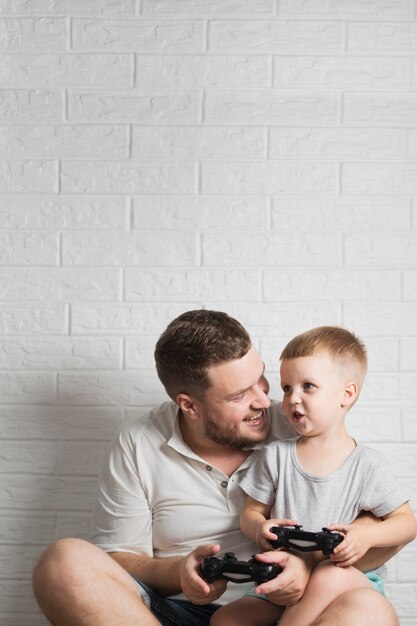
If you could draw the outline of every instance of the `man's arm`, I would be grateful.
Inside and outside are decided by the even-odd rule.
[[[200,565],[205,557],[214,556],[221,549],[219,544],[207,544],[198,547],[188,555],[183,557],[155,558],[143,555],[121,552],[109,553],[115,561],[131,574],[162,596],[175,595],[183,592],[194,604],[204,604],[216,601],[226,591],[227,580],[217,580],[209,585],[200,575]]]
[[[363,572],[367,572],[371,570],[377,569],[385,564],[389,560],[395,556],[405,545],[401,545],[388,548],[372,548],[360,559],[355,563],[355,567]]]
[[[355,562],[354,566],[362,572],[367,572],[383,566],[386,562],[397,554],[406,544],[399,544],[399,545],[381,548],[370,548],[367,553]],[[363,525],[374,526],[384,521],[368,512],[364,512],[359,515],[357,519],[352,522],[353,525]],[[308,558],[307,562],[311,570],[319,563],[329,557],[322,554],[320,550],[303,555],[303,559]]]
[[[299,554],[278,551],[265,553],[256,556],[261,560],[268,563],[278,562],[284,570],[277,578],[262,585],[258,590],[268,595],[269,599],[276,604],[291,604],[301,597],[308,582],[311,572],[318,563],[327,558],[321,551]],[[355,567],[364,572],[381,567],[388,560],[400,551],[403,545],[381,548],[372,548],[360,559],[355,563]],[[363,513],[352,523],[374,526],[383,521],[369,513]]]
[[[134,554],[126,552],[113,552],[109,555],[120,565],[131,574],[156,591],[163,596],[174,595],[182,592],[180,577],[180,568],[182,557],[174,557],[163,559],[158,559],[138,554]]]
[[[389,560],[397,554],[406,544],[400,544],[398,545],[380,548],[371,548],[359,559],[355,562],[354,566],[362,572],[367,572],[381,567]],[[374,526],[382,522],[383,520],[374,516],[372,513],[364,512],[359,515],[357,519],[352,522],[353,525],[363,525]],[[310,563],[313,563],[312,567],[313,567],[322,561],[328,558],[319,551],[310,553]]]
[[[359,569],[363,572],[365,572],[382,567],[385,563],[396,555],[406,544],[399,544],[399,545],[382,548],[372,548],[360,559],[355,563],[355,567]],[[382,520],[376,517],[371,513],[363,511],[353,523],[354,524],[374,525],[379,524]]]

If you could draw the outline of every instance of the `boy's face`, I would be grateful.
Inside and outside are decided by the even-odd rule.
[[[283,390],[283,408],[286,416],[299,434],[309,436],[314,436],[340,428],[345,414],[352,403],[352,384],[356,397],[357,386],[347,379],[347,375],[342,366],[324,352],[316,355],[283,360],[281,364],[281,386]]]

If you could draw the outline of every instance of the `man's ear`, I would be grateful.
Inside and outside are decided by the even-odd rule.
[[[354,403],[357,398],[359,390],[358,386],[355,382],[350,382],[345,385],[343,392],[343,396],[341,406],[343,407],[350,406]]]
[[[198,419],[200,414],[198,401],[193,397],[189,395],[184,393],[179,393],[176,399],[176,402],[178,406],[182,413],[190,419],[194,420]]]

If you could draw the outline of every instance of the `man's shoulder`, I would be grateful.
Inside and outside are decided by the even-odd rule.
[[[268,441],[289,439],[297,436],[296,431],[288,421],[283,411],[281,402],[271,400],[271,406],[267,409],[271,424],[271,433]]]
[[[135,417],[131,418],[123,424],[119,430],[119,437],[136,441],[140,438],[149,437],[149,438],[156,437],[169,439],[172,434],[173,427],[178,409],[177,405],[173,401],[168,401],[163,403],[159,406],[142,413],[138,413]]]

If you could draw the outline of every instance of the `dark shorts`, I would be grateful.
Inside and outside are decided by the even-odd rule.
[[[138,586],[138,590],[146,606],[148,607],[163,626],[209,626],[211,615],[221,606],[217,604],[195,605],[188,601],[178,600],[161,597],[151,589],[132,576]]]

